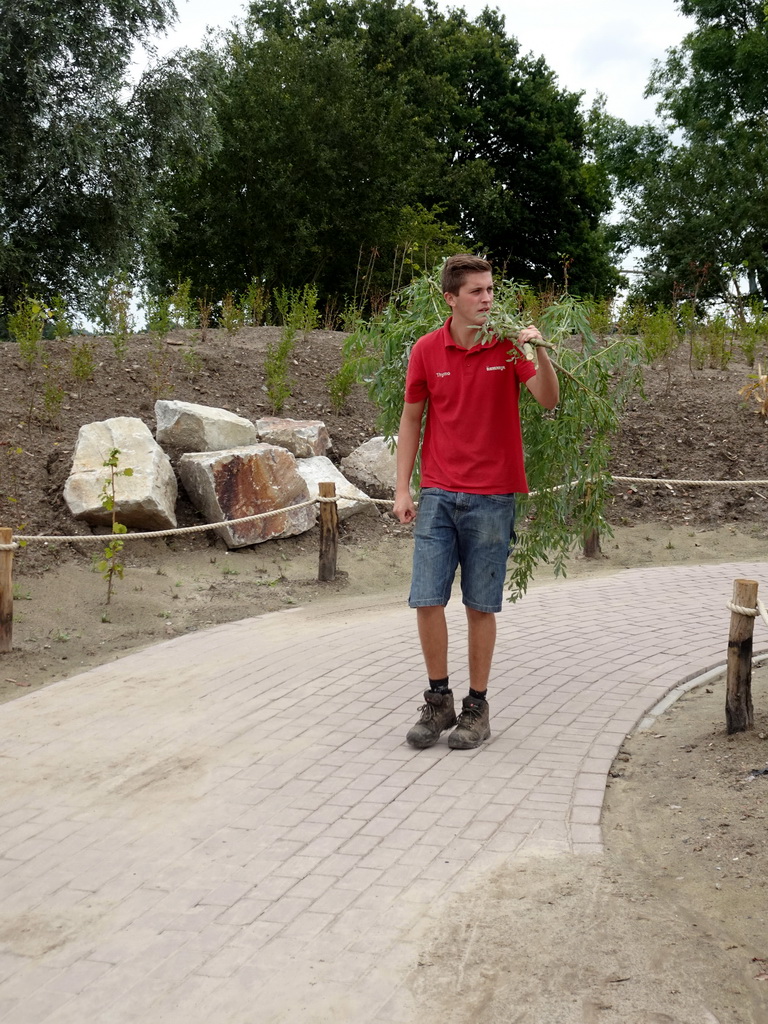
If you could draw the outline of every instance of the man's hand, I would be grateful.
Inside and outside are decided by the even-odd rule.
[[[524,343],[524,342],[536,339],[540,341],[544,341],[543,337],[536,326],[532,324],[521,330],[518,336],[518,340]]]
[[[546,409],[553,410],[559,402],[559,384],[556,372],[550,360],[546,347],[536,348],[536,374],[525,382],[527,388],[539,404]],[[521,331],[517,340],[530,346],[531,339],[544,340],[538,330],[534,326],[530,326]]]
[[[533,325],[530,325],[519,332],[517,339],[520,345],[524,345],[535,340],[540,341],[544,341],[543,337],[537,328]]]
[[[401,524],[407,524],[413,522],[416,517],[416,509],[412,498],[409,492],[406,494],[397,494],[395,500],[393,508],[393,513],[398,519]]]
[[[396,459],[397,469],[394,506],[393,512],[401,524],[411,523],[416,517],[416,510],[410,491],[410,485],[420,440],[421,423],[426,401],[425,399],[415,403],[404,403],[398,434]]]
[[[519,332],[517,340],[519,346],[525,358],[533,362],[538,365],[537,354],[537,350],[532,343],[535,340],[539,342],[545,341],[535,325],[530,325]]]

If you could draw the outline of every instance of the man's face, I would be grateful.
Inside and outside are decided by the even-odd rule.
[[[444,297],[451,310],[455,322],[464,326],[480,325],[484,323],[493,301],[493,280],[491,272],[474,272],[467,275],[457,294],[445,293]]]

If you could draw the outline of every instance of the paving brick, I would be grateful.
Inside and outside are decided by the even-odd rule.
[[[364,890],[377,881],[381,874],[379,870],[371,868],[356,867],[340,877],[337,883],[338,889],[353,889],[359,892]]]
[[[576,806],[571,809],[570,820],[575,823],[588,824],[599,824],[601,816],[601,806]]]
[[[374,820],[368,822],[360,827],[360,835],[368,837],[374,837],[380,840],[393,835],[415,831],[403,825],[401,819],[398,817],[387,818],[383,817],[379,817]]]
[[[253,950],[250,946],[229,944],[215,955],[206,960],[198,969],[198,973],[208,977],[229,978],[253,957]]]
[[[244,898],[231,905],[225,910],[221,910],[215,918],[215,923],[219,925],[240,927],[251,924],[274,904],[269,900],[263,899],[252,899]]]
[[[39,962],[27,963],[19,970],[10,975],[7,979],[0,984],[0,1000],[21,1000],[33,993],[39,991],[47,991],[48,995],[53,995],[52,990],[48,986],[64,972],[60,970]],[[54,999],[47,1002],[55,1002]]]
[[[310,907],[313,902],[311,898],[299,898],[286,895],[271,904],[262,914],[263,920],[276,922],[285,924],[293,920],[303,911]]]
[[[51,687],[44,694],[0,707],[9,746],[25,774],[0,799],[0,897],[5,912],[78,915],[90,899],[110,905],[103,932],[51,951],[34,967],[0,955],[0,1012],[15,1023],[78,1024],[85,1020],[187,1024],[275,1015],[300,1017],[321,988],[334,1024],[411,1024],[409,994],[399,984],[438,922],[447,896],[466,891],[515,855],[600,856],[602,840],[599,822],[607,772],[625,735],[672,687],[721,661],[721,600],[705,596],[716,590],[728,596],[733,576],[765,574],[768,564],[636,570],[605,579],[534,590],[514,610],[501,613],[491,702],[494,736],[476,751],[451,752],[444,741],[422,752],[408,747],[403,735],[416,714],[423,676],[411,612],[395,607],[343,617],[293,612],[260,618],[257,649],[253,622],[234,623],[173,641]],[[115,788],[193,749],[205,757],[206,773],[168,813],[152,800],[141,802]],[[50,764],[97,763],[124,756],[132,768],[102,789],[85,774],[38,788],[35,773],[50,774]],[[186,689],[159,688],[152,684],[169,663],[189,675]],[[455,640],[450,654],[461,657],[463,611],[458,603],[447,611]],[[659,620],[658,605],[673,595],[680,614]],[[90,731],[82,731],[82,706],[89,707]]]
[[[198,902],[202,905],[210,904],[225,907],[230,907],[244,896],[253,887],[247,882],[228,882],[205,894],[199,898]]]
[[[333,886],[328,888],[324,894],[312,902],[312,911],[321,913],[339,914],[354,902],[358,895],[358,891],[350,888],[343,889],[334,884]]]
[[[62,993],[51,991],[31,991],[18,1000],[9,1001],[6,1005],[10,1007],[6,1016],[0,1018],[5,1024],[42,1024],[50,1019],[51,1014],[60,1009],[64,1000],[68,1002],[72,997],[63,996]],[[0,1007],[6,1002],[0,998]]]

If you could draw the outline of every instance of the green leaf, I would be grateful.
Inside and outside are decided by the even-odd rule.
[[[521,395],[521,414],[528,483],[535,495],[518,497],[518,542],[512,557],[510,591],[512,601],[523,595],[538,564],[551,564],[555,575],[562,574],[566,557],[592,528],[609,534],[604,512],[610,481],[607,470],[610,454],[610,440],[618,427],[620,413],[628,397],[642,387],[642,351],[638,341],[618,338],[604,344],[591,330],[589,315],[591,306],[568,295],[542,306],[540,325],[543,334],[554,343],[553,362],[557,364],[561,383],[561,402],[553,413],[539,406],[525,388]],[[403,405],[405,375],[410,348],[421,335],[438,327],[446,314],[436,272],[416,280],[388,304],[379,316],[362,325],[350,340],[359,359],[370,368],[369,392],[380,409],[380,427],[389,438],[396,434]],[[531,294],[518,284],[505,279],[496,288],[492,320],[502,334],[514,337],[524,323],[530,322]]]

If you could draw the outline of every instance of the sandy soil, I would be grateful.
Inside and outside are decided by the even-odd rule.
[[[514,860],[474,892],[459,898],[442,919],[411,980],[424,1024],[479,1022],[487,1024],[764,1024],[768,1019],[768,890],[766,817],[768,810],[768,777],[751,773],[768,767],[768,667],[754,672],[755,731],[725,737],[722,680],[690,691],[647,730],[630,735],[614,765],[602,818],[606,850],[602,857]]]

